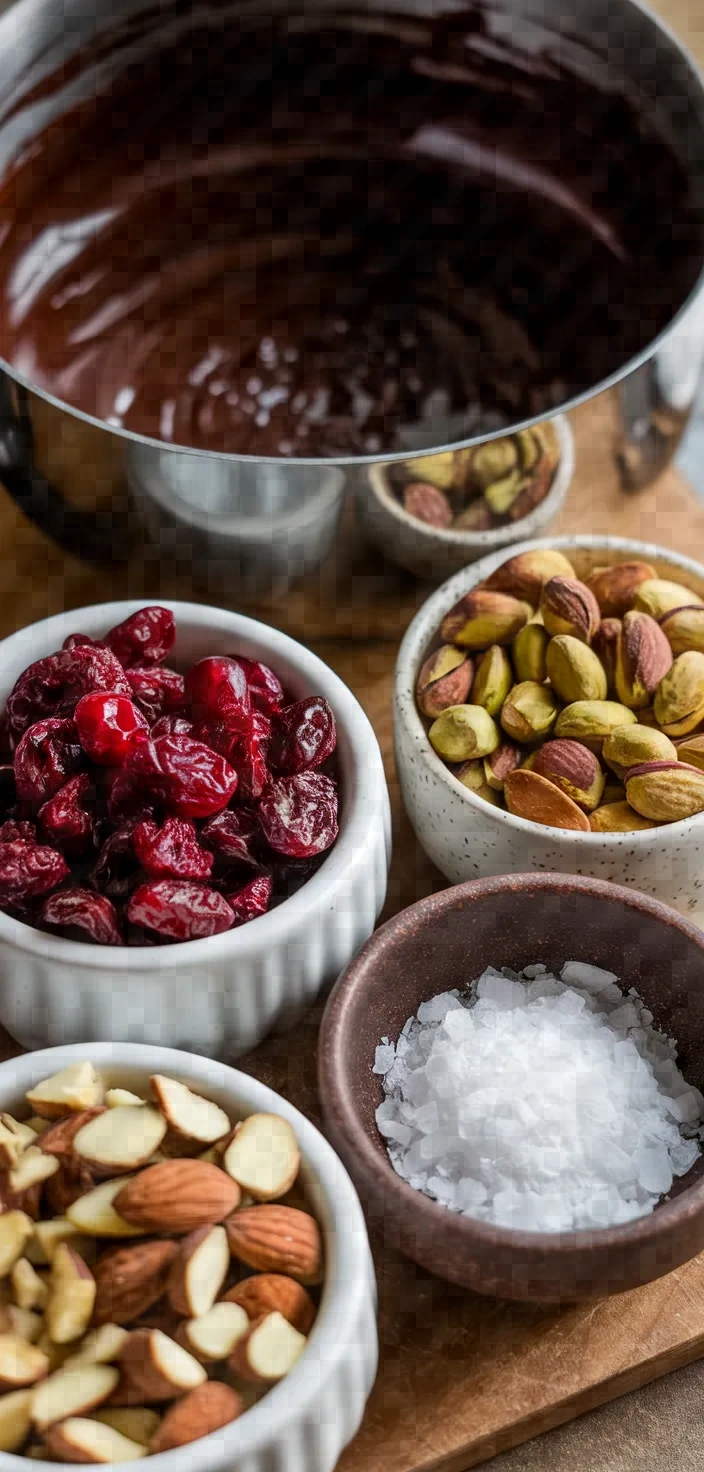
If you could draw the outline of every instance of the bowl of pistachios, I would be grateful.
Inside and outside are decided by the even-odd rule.
[[[451,881],[536,869],[589,875],[635,887],[704,922],[704,566],[660,547],[622,539],[584,536],[531,542],[484,559],[451,578],[426,601],[407,631],[397,659],[394,706],[395,750],[404,802],[418,839],[432,860]]]
[[[551,420],[471,447],[412,457],[403,461],[372,466],[357,487],[357,513],[367,538],[382,550],[386,556],[419,577],[442,578],[489,554],[544,532],[561,509],[574,471],[574,444],[571,426],[564,415]]]

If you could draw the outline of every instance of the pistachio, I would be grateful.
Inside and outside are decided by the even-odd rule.
[[[482,650],[493,644],[508,645],[527,620],[526,610],[516,598],[481,588],[466,594],[445,617],[441,626],[441,637],[446,641],[471,650]]]
[[[690,765],[704,770],[704,735],[686,737],[677,743],[676,748],[678,759]]]
[[[673,657],[669,643],[657,622],[648,613],[632,610],[624,615],[617,651],[616,674],[615,679],[617,696],[622,703],[632,709],[646,708],[651,704],[654,693],[672,665]]]
[[[640,725],[646,726],[652,729],[660,729],[658,721],[656,719],[653,706],[649,706],[637,711],[637,720]]]
[[[421,481],[443,490],[449,490],[454,486],[456,473],[455,456],[454,452],[448,451],[432,455],[415,457],[405,461],[404,468],[408,479]]]
[[[450,706],[465,703],[470,690],[474,672],[473,661],[452,645],[444,645],[426,659],[419,674],[416,689],[417,704],[423,714],[433,719]]]
[[[670,736],[682,736],[691,734],[704,718],[704,654],[697,651],[687,651],[676,658],[670,669],[661,681],[654,699],[655,717],[662,729]]]
[[[485,781],[484,763],[479,759],[474,759],[464,763],[455,771],[454,775],[461,784],[477,796],[494,805],[501,805],[500,793]]]
[[[517,681],[532,680],[542,684],[547,676],[545,656],[550,637],[542,624],[537,622],[530,622],[515,636],[512,646],[512,655]]]
[[[602,620],[592,642],[592,648],[597,655],[606,673],[608,694],[615,691],[615,684],[616,666],[618,645],[621,633],[621,619],[610,617]]]
[[[661,618],[660,627],[668,640],[674,656],[690,650],[704,652],[704,606],[694,604],[672,610]]]
[[[440,489],[428,482],[413,482],[405,487],[403,494],[403,505],[406,512],[416,520],[434,528],[447,529],[453,522],[453,511],[447,496]]]
[[[475,676],[471,689],[470,703],[484,707],[491,716],[498,716],[513,683],[513,672],[510,658],[504,649],[494,643],[481,657],[477,664]]]
[[[507,807],[510,813],[542,825],[579,831],[590,831],[589,821],[586,815],[568,795],[550,781],[535,772],[520,768],[507,776],[504,787],[504,794]]]
[[[641,831],[659,826],[654,822],[643,817],[634,810],[626,800],[618,800],[603,804],[590,814],[589,822],[592,831],[602,833]]]
[[[558,697],[567,704],[582,700],[604,700],[607,694],[607,677],[598,657],[588,645],[571,635],[558,635],[551,639],[546,652],[546,668],[548,677]]]
[[[530,743],[545,735],[554,725],[558,711],[558,704],[550,688],[533,681],[523,681],[512,688],[505,701],[501,713],[501,724],[508,737],[520,743]]]
[[[548,580],[555,576],[574,578],[574,570],[570,562],[561,552],[548,548],[541,548],[522,553],[508,559],[487,578],[482,586],[492,591],[508,593],[519,599],[526,599],[534,609],[538,607],[543,587]]]
[[[502,791],[506,777],[521,764],[521,752],[512,744],[504,741],[497,747],[495,751],[483,759],[484,776],[488,786],[496,791]]]
[[[487,755],[498,746],[500,739],[499,729],[483,707],[464,704],[459,704],[445,710],[435,721],[429,730],[429,740],[437,754],[446,761],[460,763],[470,759]]]
[[[540,609],[546,629],[553,636],[567,634],[589,644],[601,623],[599,609],[594,595],[588,587],[577,579],[557,576],[551,578],[544,587],[540,602]]]
[[[493,440],[478,447],[473,453],[471,461],[471,474],[484,491],[494,484],[501,481],[515,471],[520,479],[520,470],[518,466],[518,451],[514,439],[509,437]]]
[[[652,761],[663,760],[677,760],[678,752],[674,745],[662,731],[637,724],[618,727],[611,731],[604,741],[603,750],[603,759],[620,780],[631,767]]]
[[[633,605],[634,609],[650,614],[654,619],[659,619],[672,610],[681,607],[702,604],[704,600],[683,585],[669,580],[654,578],[641,583],[636,593]]]
[[[544,454],[543,446],[538,435],[531,430],[517,431],[515,438],[518,450],[518,454],[521,466],[524,472],[532,471]]]
[[[632,607],[639,587],[644,581],[656,579],[655,569],[649,563],[638,561],[632,561],[605,567],[595,567],[585,581],[596,598],[603,619],[615,617],[620,618]]]
[[[558,739],[547,742],[537,753],[531,770],[554,784],[580,807],[589,812],[596,808],[601,800],[605,783],[605,777],[598,760],[594,753],[581,743],[571,740]]]
[[[696,815],[704,810],[704,771],[681,761],[657,761],[633,767],[626,775],[625,781],[628,802],[640,814],[655,821],[676,822]]]
[[[452,524],[454,530],[473,532],[479,532],[491,529],[494,525],[494,519],[490,510],[483,498],[478,498],[465,507],[455,518]]]
[[[510,521],[517,521],[528,515],[538,505],[542,502],[550,489],[557,463],[550,460],[548,455],[544,455],[531,473],[524,476],[518,493],[511,503],[507,514]]]
[[[613,804],[626,801],[625,788],[622,782],[618,782],[607,774],[607,778],[602,797],[601,806],[608,804]]]
[[[525,487],[526,482],[520,470],[516,469],[500,480],[496,481],[484,489],[484,498],[494,515],[500,517],[508,515],[515,501]]]
[[[595,701],[576,701],[563,709],[557,720],[555,733],[558,738],[575,739],[589,746],[598,755],[601,751],[605,737],[614,729],[619,726],[636,723],[636,715],[625,706],[609,700]]]

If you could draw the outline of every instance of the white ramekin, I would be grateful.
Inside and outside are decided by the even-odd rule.
[[[488,557],[453,576],[426,601],[407,630],[397,658],[394,699],[394,736],[397,765],[404,804],[419,841],[436,866],[454,883],[499,874],[539,870],[581,874],[633,886],[704,923],[704,815],[640,832],[589,834],[544,827],[494,807],[462,786],[432,749],[415,703],[415,685],[420,666],[446,612],[472,587],[490,575],[506,558],[537,547],[559,547],[575,564],[577,575],[598,564],[637,559],[653,563],[659,575],[684,583],[704,598],[704,566],[654,545],[618,538],[579,536],[532,541]]]
[[[26,1048],[105,1038],[182,1046],[199,1053],[235,1056],[255,1046],[275,1023],[288,1023],[305,1011],[321,988],[336,977],[372,931],[385,897],[390,849],[389,799],[379,747],[368,719],[350,690],[319,658],[284,634],[240,615],[210,606],[166,601],[176,616],[177,640],[168,662],[185,667],[207,654],[239,653],[271,663],[295,697],[317,692],[329,701],[337,720],[342,802],[339,838],[318,871],[298,892],[270,913],[238,929],[201,940],[161,947],[113,948],[75,942],[43,933],[0,911],[0,1020]],[[144,599],[99,605],[66,612],[23,629],[0,643],[0,708],[23,668],[60,647],[67,634],[78,631],[97,637],[146,603]]]
[[[88,1059],[112,1085],[145,1091],[151,1074],[160,1072],[184,1082],[219,1103],[232,1118],[257,1111],[275,1112],[288,1119],[296,1132],[302,1155],[302,1179],[323,1231],[326,1259],[325,1284],[320,1309],[305,1352],[292,1372],[240,1420],[204,1439],[148,1460],[152,1472],[221,1472],[236,1467],[238,1472],[331,1472],[342,1450],[358,1429],[377,1368],[376,1287],[366,1228],[359,1200],[344,1166],[318,1130],[285,1099],[251,1077],[219,1063],[184,1052],[142,1045],[103,1042],[42,1051],[13,1059],[0,1065],[0,1110],[14,1112],[32,1085],[69,1064]],[[0,1453],[0,1472],[21,1472],[31,1466],[49,1472],[57,1463],[33,1462],[12,1454]]]

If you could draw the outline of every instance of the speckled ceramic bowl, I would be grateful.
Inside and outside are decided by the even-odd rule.
[[[561,549],[573,563],[578,575],[585,575],[593,566],[634,559],[652,562],[660,576],[683,582],[704,598],[704,566],[657,546],[624,539],[585,536],[532,541],[488,557],[454,575],[426,601],[412,622],[401,645],[395,670],[394,725],[396,759],[404,803],[417,837],[430,858],[453,883],[491,875],[540,870],[582,874],[631,886],[662,900],[704,925],[704,815],[645,831],[619,834],[578,833],[537,825],[491,805],[464,788],[432,750],[414,698],[417,674],[444,615],[470,588],[493,572],[509,556],[544,545]]]

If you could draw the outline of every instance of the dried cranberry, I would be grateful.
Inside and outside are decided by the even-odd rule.
[[[201,719],[194,722],[191,728],[193,739],[200,741],[222,756],[232,765],[236,766],[235,757],[239,748],[239,738],[237,733],[222,721],[206,720]]]
[[[150,724],[172,711],[176,711],[183,707],[185,698],[184,679],[180,673],[164,666],[134,666],[125,672],[130,685],[133,699],[142,711]]]
[[[135,819],[124,823],[108,836],[102,846],[95,866],[90,876],[90,882],[98,890],[114,898],[121,898],[128,894],[136,885],[139,870],[132,842],[132,836],[136,823]]]
[[[93,816],[80,804],[92,786],[92,778],[86,773],[80,773],[67,781],[40,810],[38,817],[43,836],[70,857],[83,853],[93,839]]]
[[[190,882],[176,879],[161,879],[140,886],[131,897],[127,909],[127,917],[132,924],[143,927],[175,941],[183,941],[207,937],[229,929],[233,924],[234,912],[223,896],[213,889]]]
[[[291,775],[319,766],[336,748],[336,726],[333,713],[327,701],[323,697],[313,696],[285,707],[272,723],[272,735],[269,753],[269,763],[274,771]]]
[[[90,637],[82,633],[78,632],[79,633],[71,634],[63,641],[62,650],[72,650],[77,647],[84,646],[94,646],[97,642]]]
[[[314,772],[304,772],[290,777],[283,777],[271,782],[263,794],[258,811],[264,833],[271,849],[295,858],[308,858],[325,851],[335,841],[338,831],[338,798],[334,783],[325,775]]]
[[[244,807],[229,809],[210,819],[203,828],[200,835],[201,842],[208,845],[221,858],[231,863],[240,862],[252,867],[258,867],[256,851],[263,838],[261,827],[255,810]]]
[[[0,903],[11,903],[44,894],[57,886],[69,873],[68,867],[62,855],[52,848],[24,839],[17,839],[7,843],[0,843]]]
[[[120,946],[124,944],[115,908],[109,899],[88,889],[76,887],[67,889],[49,897],[41,906],[40,919],[44,924],[71,929],[76,928],[86,932],[90,940],[98,944]]]
[[[140,823],[135,827],[132,840],[136,856],[147,873],[159,877],[172,877],[196,880],[206,880],[210,875],[214,863],[213,854],[201,848],[198,842],[195,826],[191,821],[168,817],[160,828],[156,823],[148,821]]]
[[[244,731],[248,728],[251,710],[250,693],[244,669],[239,661],[225,656],[215,656],[202,659],[187,672],[185,679],[186,692],[195,720],[222,721],[233,730]]]
[[[8,843],[20,839],[37,843],[36,827],[35,823],[28,821],[7,820],[0,828],[0,843]]]
[[[222,757],[203,744],[185,736],[166,736],[155,739],[145,739],[132,749],[124,771],[125,776],[133,776],[142,781],[142,789],[149,798],[162,805],[167,812],[176,816],[190,818],[208,817],[226,807],[237,787],[237,774]]]
[[[249,880],[240,890],[233,894],[228,894],[226,898],[234,913],[234,928],[239,926],[266,913],[269,907],[273,888],[271,876],[267,874],[260,874]]]
[[[107,807],[110,820],[119,825],[129,821],[133,822],[150,819],[155,815],[155,801],[150,800],[143,776],[124,767],[116,777],[109,795]]]
[[[107,692],[130,697],[131,691],[121,664],[109,649],[96,645],[91,646],[79,645],[61,655],[64,670],[65,686],[61,712],[70,715],[81,697],[94,692]]]
[[[271,668],[261,662],[238,656],[237,660],[244,670],[249,688],[252,707],[268,717],[274,715],[283,707],[285,698],[283,688],[277,676]]]
[[[176,715],[165,715],[159,718],[152,727],[151,734],[154,739],[164,735],[194,735],[194,729],[191,721],[182,716]]]
[[[86,763],[75,724],[71,719],[50,718],[35,723],[23,735],[16,749],[14,760],[14,771],[18,798],[36,810],[65,783],[68,777]]]
[[[242,798],[258,799],[271,778],[267,762],[271,730],[271,721],[261,713],[256,711],[252,713],[250,727],[239,739],[231,758],[239,777],[239,793]]]
[[[61,706],[65,681],[64,656],[59,653],[34,662],[18,678],[7,700],[6,711],[11,745],[16,745],[23,733],[32,725],[40,720],[54,716]]]
[[[74,715],[79,737],[84,750],[92,761],[103,766],[122,767],[136,736],[149,730],[147,721],[142,713],[132,701],[125,696],[106,693],[93,693],[83,697],[77,704]]]
[[[104,641],[125,667],[137,663],[158,664],[165,658],[173,646],[176,635],[175,619],[172,610],[159,606],[149,606],[139,610],[109,631]]]

